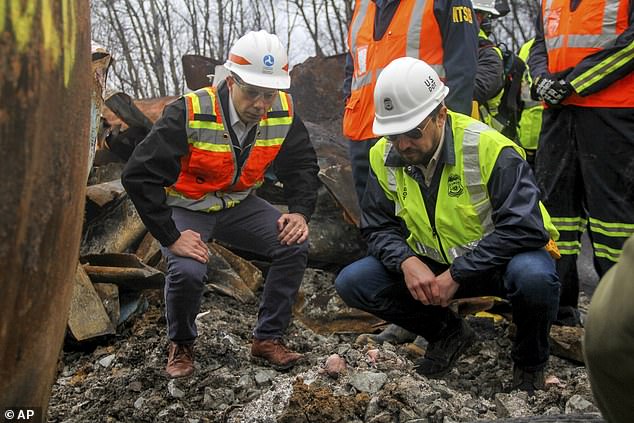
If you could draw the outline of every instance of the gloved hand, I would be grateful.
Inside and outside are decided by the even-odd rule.
[[[534,100],[542,100],[551,105],[557,105],[575,91],[570,84],[563,79],[558,80],[545,77],[538,77],[533,83],[531,87],[531,95]]]

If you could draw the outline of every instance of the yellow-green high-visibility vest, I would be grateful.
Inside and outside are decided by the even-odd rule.
[[[496,95],[479,106],[480,120],[495,129],[501,132],[504,128],[504,125],[498,122],[495,118],[499,112],[499,108],[504,91],[503,87]],[[479,39],[489,41],[488,37],[484,31],[481,28],[478,35]],[[492,45],[491,47],[498,55],[503,60],[503,54],[499,47]]]
[[[410,233],[406,242],[417,254],[428,257],[438,262],[450,264],[456,258],[474,249],[480,241],[494,230],[491,205],[487,184],[496,161],[503,148],[513,148],[524,158],[525,152],[513,142],[488,126],[470,117],[449,111],[454,142],[455,164],[444,164],[437,196],[435,217],[434,222],[430,221],[418,182],[406,173],[406,167],[389,167],[384,164],[393,145],[383,137],[370,151],[370,164],[385,194],[395,205],[395,214],[403,219]],[[553,239],[557,239],[559,234],[551,221],[549,215],[540,201],[540,207],[544,225]]]
[[[533,82],[527,65],[523,78],[521,89],[521,97],[523,104],[523,109],[518,126],[518,140],[523,148],[527,150],[537,150],[542,123],[543,106],[542,102],[533,100],[530,94],[530,88]],[[527,64],[530,49],[534,42],[534,38],[525,43],[521,48],[517,55]]]

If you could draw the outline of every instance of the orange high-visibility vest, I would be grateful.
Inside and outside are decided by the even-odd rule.
[[[375,41],[373,38],[376,7],[372,0],[357,0],[348,35],[348,47],[353,60],[354,70],[352,78],[351,93],[345,108],[343,122],[343,134],[351,140],[363,140],[373,138],[372,125],[375,113],[373,95],[375,84],[379,73],[394,59],[407,56],[425,60],[444,80],[443,51],[441,33],[433,11],[434,0],[418,1],[401,1],[382,39]]]
[[[237,160],[229,133],[225,126],[226,116],[224,116],[217,91],[215,87],[206,87],[183,96],[186,102],[187,124],[186,130],[189,144],[189,153],[181,159],[181,170],[176,183],[171,187],[166,189],[168,205],[203,211],[213,211],[233,206],[246,197],[252,189],[262,183],[266,170],[277,155],[290,129],[293,119],[292,99],[290,95],[281,91],[272,106],[259,122],[249,155],[241,169],[238,169]]]
[[[629,0],[583,0],[573,12],[570,7],[571,0],[542,0],[542,7],[544,38],[548,54],[548,69],[550,73],[555,73],[575,66],[586,57],[601,50],[612,42],[628,28]],[[562,103],[567,104],[592,107],[634,107],[634,72],[602,90],[584,97],[573,94]],[[608,72],[621,61],[628,58],[616,55],[606,59],[573,80],[572,84],[579,90],[601,78],[603,72]],[[631,57],[631,51],[626,54]]]

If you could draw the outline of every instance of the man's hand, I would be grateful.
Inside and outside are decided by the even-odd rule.
[[[443,307],[447,307],[458,289],[459,285],[452,277],[448,268],[447,270],[442,273],[436,277],[436,281],[439,289],[439,301],[438,305],[440,305]]]
[[[171,245],[167,247],[174,255],[185,257],[189,257],[203,263],[207,263],[209,258],[209,251],[207,245],[202,240],[200,234],[192,230],[186,230],[181,232],[181,236]]]
[[[536,100],[542,100],[551,105],[557,105],[575,91],[570,84],[563,79],[558,80],[545,77],[538,77],[531,87],[531,96]]]
[[[308,225],[304,216],[299,213],[290,213],[284,214],[277,221],[278,230],[280,231],[278,238],[281,244],[286,245],[299,244],[307,240],[309,234]]]
[[[429,267],[417,257],[411,256],[404,260],[401,264],[401,269],[403,272],[406,285],[412,297],[426,305],[436,305],[440,303],[440,296],[439,289],[437,284],[436,277]]]

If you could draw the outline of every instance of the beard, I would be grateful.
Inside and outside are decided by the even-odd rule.
[[[424,152],[416,148],[411,148],[411,147],[404,150],[397,150],[402,159],[409,165],[420,165],[427,166],[427,165],[433,156],[435,151]]]

